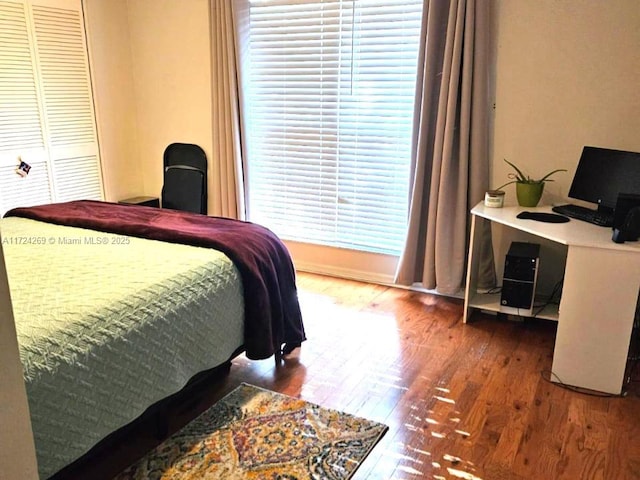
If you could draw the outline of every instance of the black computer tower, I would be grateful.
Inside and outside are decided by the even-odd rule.
[[[512,242],[505,259],[501,296],[501,312],[511,314],[528,316],[533,314],[535,291],[538,273],[540,245],[534,243]]]

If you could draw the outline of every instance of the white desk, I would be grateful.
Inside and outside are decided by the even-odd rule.
[[[546,310],[537,317],[558,320],[558,325],[553,358],[552,371],[562,383],[619,395],[622,390],[631,334],[640,288],[640,242],[615,243],[611,241],[612,230],[573,219],[567,223],[556,224],[517,219],[517,214],[522,211],[552,212],[550,207],[525,208],[521,207],[487,208],[482,202],[471,210],[472,218],[465,299],[464,322],[468,321],[473,308],[500,312],[499,298],[487,296],[477,292],[478,259],[473,254],[478,251],[479,236],[476,222],[478,217],[564,245],[568,247],[563,288],[559,311]],[[507,252],[495,252],[497,257]]]

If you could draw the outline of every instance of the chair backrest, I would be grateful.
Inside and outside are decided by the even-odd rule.
[[[207,160],[205,152],[196,144],[172,143],[165,149],[163,160],[164,172],[162,194],[162,208],[180,210],[203,214],[207,214]]]

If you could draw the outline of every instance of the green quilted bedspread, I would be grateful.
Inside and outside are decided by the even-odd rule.
[[[77,228],[60,226],[19,218],[7,218],[0,221],[0,227],[7,268],[41,477],[45,478],[80,456],[106,435],[137,417],[152,403],[178,390],[197,372],[223,363],[243,342],[243,304],[241,278],[231,261],[223,254],[214,250],[115,235]]]

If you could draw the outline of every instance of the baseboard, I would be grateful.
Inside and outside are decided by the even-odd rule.
[[[453,294],[444,294],[439,292],[434,289],[428,289],[417,283],[409,286],[394,283],[393,276],[352,269],[335,267],[301,262],[297,262],[296,267],[297,271],[334,277],[376,284],[428,294],[460,299],[464,299],[464,288]]]
[[[422,285],[418,283],[409,286],[394,284],[394,277],[398,262],[398,257],[389,255],[316,245],[305,244],[296,242],[285,241],[294,262],[295,267],[298,271],[360,281],[436,295],[444,295],[435,290],[427,289]],[[458,298],[464,298],[464,288],[461,288],[457,293],[443,296]]]
[[[347,268],[324,264],[318,264],[307,262],[296,261],[296,270],[304,272],[325,275],[353,280],[390,286],[395,286],[393,275],[380,274],[373,272]]]

